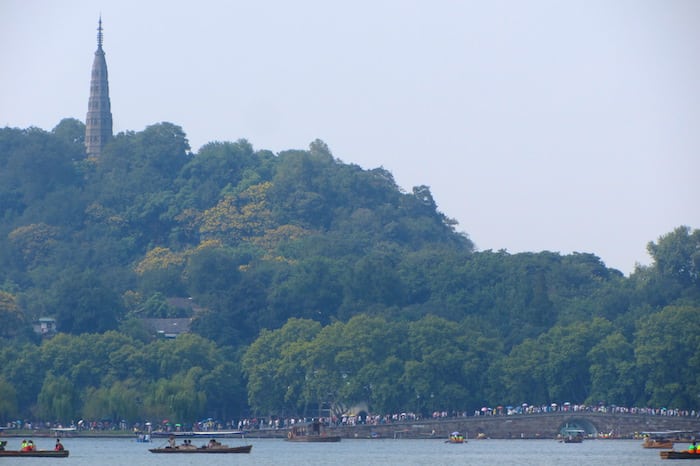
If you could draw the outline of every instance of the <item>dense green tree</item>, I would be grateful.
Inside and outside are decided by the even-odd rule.
[[[338,262],[323,257],[311,257],[290,265],[279,268],[269,294],[269,305],[272,312],[281,323],[292,317],[312,319],[325,324],[329,323],[342,303],[343,292],[342,277],[342,267]]]
[[[97,389],[90,387],[85,392],[82,413],[83,417],[90,419],[106,419],[117,423],[121,420],[125,420],[129,422],[136,422],[140,421],[140,390],[134,387],[135,383],[133,380],[118,381],[108,386],[103,386]]]
[[[201,238],[205,240],[215,240],[234,247],[245,241],[251,241],[261,237],[274,226],[268,200],[268,192],[272,186],[270,182],[252,185],[238,194],[226,194],[217,205],[205,211],[201,217],[201,225],[199,229]]]
[[[225,307],[227,301],[226,297],[241,279],[242,272],[239,267],[244,264],[243,258],[237,257],[233,250],[212,244],[211,247],[203,246],[192,252],[189,256],[184,272],[189,293],[205,305],[220,308]]]
[[[383,359],[369,362],[360,368],[353,379],[355,396],[350,399],[358,399],[358,393],[364,395],[364,399],[368,402],[369,408],[373,413],[398,413],[406,409],[406,392],[398,383],[403,375],[404,361],[397,356],[390,355]]]
[[[0,377],[0,422],[12,419],[16,419],[19,413],[19,406],[17,402],[17,390],[12,384]]]
[[[685,295],[689,295],[696,299],[700,296],[700,230],[692,230],[685,225],[677,228],[672,232],[660,237],[656,243],[652,242],[648,243],[647,250],[654,260],[654,269],[660,275],[660,280],[667,289],[666,293],[669,299]]]
[[[160,294],[165,293],[169,296],[181,296],[186,295],[182,278],[184,266],[186,261],[184,255],[174,252],[167,248],[161,247],[155,247],[146,253],[146,257],[136,266],[135,270],[138,276],[139,286],[142,293],[147,294]]]
[[[137,316],[144,318],[174,318],[189,317],[190,312],[188,310],[175,307],[168,304],[166,297],[160,293],[154,293],[145,300],[134,312]]]
[[[53,293],[58,330],[74,334],[92,332],[101,332],[116,329],[119,318],[123,315],[123,305],[119,297],[113,289],[103,282],[91,271],[79,272],[67,270],[61,278],[54,284]]]
[[[384,364],[389,365],[385,362],[402,352],[404,345],[402,341],[407,327],[399,323],[389,324],[385,319],[361,314],[353,317],[347,323],[337,322],[323,328],[310,344],[304,366],[307,372],[306,381],[305,400],[308,405],[315,406],[326,402],[339,409],[358,403],[374,405],[372,383],[383,384],[385,377],[392,375],[387,374],[378,379],[367,378],[377,373],[373,370],[366,371],[366,365]]]
[[[300,391],[306,375],[303,365],[304,356],[303,345],[314,339],[322,327],[316,322],[303,319],[290,319],[283,327],[274,331],[263,330],[260,335],[248,348],[242,358],[242,369],[247,378],[248,401],[254,413],[269,414],[287,414],[289,404],[294,406],[295,401],[301,398]]]
[[[78,154],[82,152],[83,158],[85,155],[84,147],[85,141],[85,124],[79,120],[72,118],[64,118],[53,128],[52,132],[55,136],[74,148]]]
[[[640,387],[640,379],[635,369],[634,356],[634,347],[620,332],[610,334],[590,349],[587,356],[590,363],[591,388],[586,401],[590,404],[594,404],[602,402],[607,405],[613,405],[623,406],[632,404],[637,405],[642,398]]]
[[[36,414],[42,419],[48,419],[62,423],[68,424],[80,410],[78,389],[66,376],[57,376],[50,370],[44,380],[41,391],[38,396],[37,401],[38,406]]]
[[[195,420],[203,412],[206,405],[206,394],[201,388],[199,383],[203,374],[200,367],[195,366],[184,372],[178,372],[158,380],[154,386],[154,391],[146,396],[145,401],[147,408],[160,419],[185,420]]]
[[[595,345],[612,331],[612,325],[603,319],[595,318],[591,323],[578,322],[565,327],[555,326],[537,340],[547,349],[547,359],[544,368],[548,394],[545,400],[535,400],[536,402],[569,401],[585,400],[591,389],[588,355],[588,349]]]
[[[2,364],[0,368],[0,377],[16,389],[17,410],[21,416],[30,414],[31,408],[36,405],[38,395],[41,389],[47,369],[45,365],[36,363],[40,358],[40,350],[36,345],[29,343],[22,343],[14,345],[0,345],[0,360]]]
[[[548,350],[535,340],[527,339],[513,348],[507,356],[495,361],[491,368],[495,380],[494,384],[498,387],[502,387],[502,396],[504,401],[509,401],[518,405],[523,402],[532,403],[543,403],[548,401],[549,396],[545,372],[546,360]]]
[[[223,361],[212,369],[207,371],[201,378],[200,385],[205,396],[206,404],[204,411],[211,417],[218,419],[230,419],[241,418],[243,414],[247,412],[247,396],[245,382],[239,364],[229,361]]]
[[[194,157],[182,168],[176,183],[180,188],[178,194],[185,207],[204,210],[213,206],[225,191],[236,188],[248,175],[256,178],[254,185],[270,178],[269,169],[264,168],[270,161],[270,155],[263,153],[255,153],[251,144],[243,138],[235,142],[214,142],[204,145]],[[250,186],[244,184],[243,189]]]
[[[349,275],[346,298],[355,303],[358,309],[371,304],[379,304],[385,306],[399,305],[404,304],[405,288],[396,269],[399,262],[399,251],[390,247],[385,250],[377,250],[365,256],[355,263]]]
[[[313,156],[307,152],[301,151],[287,151],[279,154],[279,160],[270,193],[270,199],[276,207],[273,211],[274,217],[278,223],[297,223],[304,227],[317,228],[327,226],[330,221],[329,205],[323,195],[328,188],[327,184],[328,180],[322,176],[324,169],[333,161],[325,156]]]
[[[12,219],[20,215],[30,206],[42,203],[55,190],[68,186],[79,185],[82,181],[73,162],[77,157],[75,149],[63,140],[37,128],[22,130],[5,128],[0,130],[0,192],[0,218]],[[26,219],[31,222],[38,219]]]
[[[193,324],[196,331],[207,337],[228,345],[239,346],[250,341],[255,331],[259,301],[258,297],[259,289],[255,274],[244,271],[252,257],[245,252],[217,246],[214,244],[209,247],[201,247],[191,253],[184,271],[186,285],[192,297],[208,310],[198,314]]]
[[[650,406],[669,406],[685,409],[693,409],[697,407],[700,390],[700,380],[697,369],[700,365],[700,354],[697,350],[700,346],[700,307],[692,306],[668,306],[661,311],[640,320],[635,339],[636,366],[641,380],[646,382],[644,388]]]
[[[78,338],[68,334],[62,333],[45,342],[40,349],[40,358],[41,366],[50,369],[55,373],[67,378],[68,382],[78,387],[99,386],[102,378],[108,368],[108,357],[106,352],[108,348],[102,344],[103,338],[95,334],[86,334]]]
[[[15,296],[9,293],[0,290],[0,323],[0,339],[27,339],[31,337],[31,326],[27,321],[25,315],[17,305]]]
[[[468,404],[471,394],[467,390],[467,381],[465,367],[468,363],[466,358],[470,355],[468,338],[462,331],[458,323],[429,315],[420,320],[409,324],[407,335],[407,345],[410,349],[410,357],[406,358],[405,369],[400,382],[411,398],[414,410],[423,414],[446,409],[451,411],[459,410]]]

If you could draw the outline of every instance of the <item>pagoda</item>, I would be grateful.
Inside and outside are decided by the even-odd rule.
[[[104,51],[102,47],[103,37],[101,16],[98,24],[97,47],[93,62],[92,69],[86,126],[85,143],[87,155],[91,157],[99,157],[105,145],[112,137],[112,118],[109,94],[108,74]]]

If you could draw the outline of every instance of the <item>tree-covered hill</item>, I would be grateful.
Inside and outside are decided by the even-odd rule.
[[[139,132],[119,133],[96,160],[85,157],[83,123],[67,118],[52,130],[2,128],[0,137],[0,338],[12,344],[2,359],[36,354],[42,371],[6,363],[0,370],[0,392],[40,414],[60,417],[71,411],[97,412],[117,379],[142,402],[142,411],[165,416],[188,416],[199,410],[232,417],[244,411],[299,412],[314,403],[332,401],[338,406],[363,400],[375,409],[464,409],[490,402],[603,400],[620,404],[653,403],[697,408],[700,320],[700,231],[681,226],[648,244],[654,263],[625,277],[592,254],[479,252],[452,219],[439,211],[427,185],[403,193],[385,168],[366,170],[335,158],[322,140],[313,141],[307,150],[257,151],[247,141],[211,142],[193,154],[181,127],[163,122]],[[209,352],[186,367],[144,360],[161,342],[152,340],[142,319],[152,317],[192,317],[191,336],[167,343],[176,354],[180,345],[206,344]],[[204,393],[196,404],[173,411],[148,393],[176,391],[182,398]],[[60,336],[42,342],[31,327],[39,317],[55,317]],[[43,393],[67,386],[79,387],[61,411]],[[52,346],[72,347],[88,338],[107,352],[56,352]],[[228,377],[239,377],[229,390],[246,391],[250,405],[226,403]],[[84,368],[51,371],[58,357]],[[190,298],[196,306],[183,310],[168,304],[175,298]],[[668,336],[662,328],[674,328],[684,339]],[[10,412],[0,405],[0,421]]]
[[[59,330],[72,334],[117,329],[120,322],[136,315],[140,307],[156,293],[166,296],[191,296],[209,311],[196,317],[195,329],[223,344],[236,346],[251,342],[261,328],[278,328],[290,317],[317,318],[324,323],[365,311],[368,305],[379,310],[412,304],[399,265],[405,256],[432,248],[468,255],[473,249],[468,237],[455,231],[453,222],[438,211],[429,189],[423,185],[406,194],[399,190],[389,172],[383,169],[366,170],[336,160],[322,141],[313,141],[308,151],[255,152],[249,142],[211,143],[192,155],[182,129],[169,123],[154,125],[141,132],[118,134],[99,160],[86,159],[82,147],[82,123],[66,119],[50,133],[32,128],[25,130],[4,128],[0,134],[2,182],[0,189],[2,223],[0,236],[3,267],[0,282],[16,295],[27,317],[56,316]]]

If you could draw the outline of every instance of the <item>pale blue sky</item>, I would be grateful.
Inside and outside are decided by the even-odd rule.
[[[357,0],[350,2],[308,1],[202,1],[193,2],[113,0],[0,0],[0,126],[53,128],[64,116],[85,120],[98,16],[102,15],[115,132],[141,129],[164,120],[182,126],[195,152],[206,142],[248,139],[256,149],[304,149],[316,137],[325,141],[338,159],[367,168],[385,167],[405,191],[419,184],[429,185],[442,213],[456,219],[480,250],[590,252],[627,275],[637,263],[648,264],[645,244],[681,225],[700,228],[700,0],[457,1]]]

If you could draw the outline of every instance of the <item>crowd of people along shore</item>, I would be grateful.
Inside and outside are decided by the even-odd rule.
[[[516,406],[500,405],[493,407],[485,406],[471,412],[463,411],[435,411],[426,417],[411,411],[387,414],[370,414],[363,411],[327,416],[322,418],[323,423],[328,426],[381,425],[424,420],[445,420],[475,416],[506,416],[547,414],[561,412],[574,412],[622,414],[653,416],[665,416],[691,418],[700,418],[700,411],[660,408],[573,404],[565,402],[540,405],[532,405],[525,403]],[[168,432],[189,431],[247,430],[282,429],[301,423],[308,422],[311,418],[293,417],[276,417],[253,417],[229,421],[218,421],[211,418],[189,424],[185,423],[174,423],[168,420],[153,422],[146,422],[129,423],[124,420],[114,422],[106,420],[88,421],[83,419],[65,426],[59,423],[26,421],[20,420],[7,422],[4,429],[7,434],[14,430],[43,430],[71,428],[79,432],[87,431],[92,432],[119,431],[149,432],[156,431]]]

